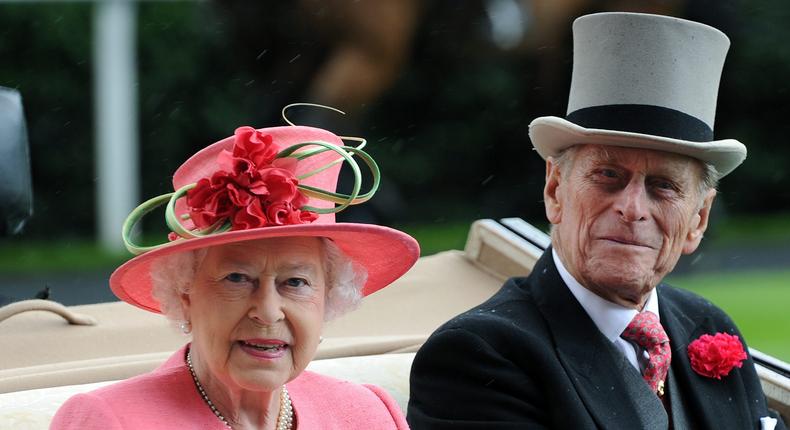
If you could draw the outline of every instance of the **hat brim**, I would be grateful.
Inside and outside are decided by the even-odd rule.
[[[331,224],[308,224],[268,227],[255,229],[233,231],[187,240],[178,240],[129,260],[114,271],[110,278],[110,288],[118,298],[139,308],[161,314],[158,301],[152,297],[151,265],[160,258],[171,254],[230,243],[277,237],[325,237],[331,239],[351,260],[365,268],[368,276],[361,294],[366,296],[390,284],[410,269],[419,257],[419,246],[415,239],[400,231],[382,226],[368,224],[346,223],[335,223]]]
[[[656,150],[680,154],[692,157],[713,165],[722,177],[731,172],[744,161],[747,155],[747,149],[740,141],[730,139],[701,142],[689,141],[637,133],[598,129],[585,128],[559,117],[548,116],[537,118],[530,123],[529,130],[529,135],[534,147],[542,158],[554,157],[569,147],[579,144],[596,144]]]

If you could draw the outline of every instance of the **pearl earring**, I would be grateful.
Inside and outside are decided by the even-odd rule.
[[[190,321],[186,320],[187,321],[182,321],[180,324],[180,330],[181,330],[183,334],[190,334],[192,330],[192,327]]]

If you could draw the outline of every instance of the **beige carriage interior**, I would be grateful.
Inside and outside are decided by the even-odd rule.
[[[432,331],[445,321],[493,295],[507,277],[527,274],[548,244],[548,236],[521,219],[509,218],[501,220],[479,220],[472,224],[464,251],[452,250],[421,258],[406,275],[389,287],[365,299],[359,309],[327,325],[316,359],[310,364],[309,369],[351,381],[377,384],[388,390],[405,410],[409,393],[409,372],[414,353]],[[152,370],[188,340],[163,317],[140,310],[121,302],[65,307],[42,299],[9,304],[0,310],[0,429],[45,429],[60,404],[73,394]],[[752,350],[769,404],[787,419],[790,414],[790,365]]]

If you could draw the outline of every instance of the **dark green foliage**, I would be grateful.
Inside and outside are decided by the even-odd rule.
[[[69,2],[54,4],[0,4],[0,85],[18,89],[22,95],[28,128],[34,193],[34,215],[25,230],[30,235],[64,234],[86,235],[91,233],[94,209],[93,188],[92,139],[91,34],[90,8],[86,4]]]
[[[368,211],[343,215],[382,223],[468,221],[476,218],[515,215],[542,221],[543,162],[530,148],[526,125],[537,115],[564,115],[571,66],[570,33],[562,46],[545,46],[536,52],[498,50],[488,41],[485,17],[477,2],[430,1],[414,36],[410,58],[392,87],[376,101],[360,109],[364,114],[321,124],[339,133],[357,133],[370,139],[369,150],[381,164],[386,179]],[[138,85],[142,191],[142,198],[170,191],[169,177],[191,152],[232,133],[237,125],[280,125],[279,107],[294,101],[307,101],[311,78],[331,51],[333,42],[326,32],[314,27],[293,2],[140,2],[138,8]],[[91,236],[94,228],[92,9],[91,3],[54,2],[38,3],[0,3],[0,85],[19,89],[23,95],[30,137],[36,211],[25,233],[25,237]],[[690,2],[687,16],[722,27],[731,36],[733,44],[722,81],[716,131],[717,138],[737,138],[746,144],[750,153],[745,165],[722,182],[720,203],[727,212],[760,213],[790,209],[790,145],[785,131],[790,63],[789,3],[782,0],[755,2],[704,2]]]

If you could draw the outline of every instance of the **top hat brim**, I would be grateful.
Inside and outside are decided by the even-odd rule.
[[[161,314],[159,303],[152,295],[151,267],[154,262],[167,255],[231,243],[278,237],[324,237],[330,239],[355,263],[363,267],[367,272],[367,279],[362,291],[364,297],[390,284],[410,269],[419,257],[419,246],[415,239],[407,234],[391,228],[371,224],[343,223],[319,224],[307,224],[278,226],[225,232],[187,240],[177,240],[129,260],[114,271],[110,278],[110,286],[114,294],[122,300],[142,309]]]
[[[582,127],[563,118],[552,116],[538,117],[530,123],[529,135],[534,147],[543,159],[558,156],[563,150],[578,144],[594,144],[647,149],[669,152],[688,156],[698,159],[715,167],[720,177],[727,175],[745,160],[747,153],[746,147],[739,141],[731,139],[697,142],[640,133]]]

